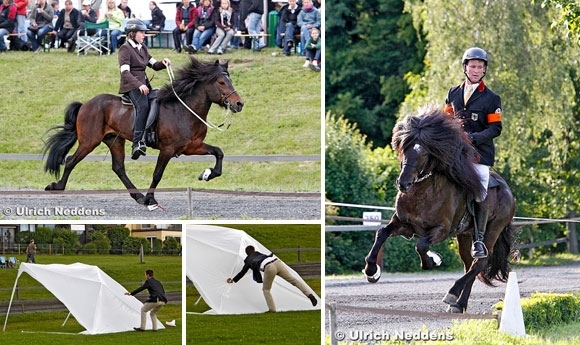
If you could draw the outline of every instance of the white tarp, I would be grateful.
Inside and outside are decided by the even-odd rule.
[[[268,308],[262,290],[262,285],[253,281],[251,270],[241,279],[236,283],[229,284],[225,281],[229,277],[234,277],[243,267],[244,263],[246,246],[251,245],[258,251],[265,254],[272,252],[243,231],[224,227],[201,225],[189,225],[186,229],[186,275],[194,284],[201,296],[212,309],[205,313],[220,314],[242,314],[267,312]],[[275,277],[271,292],[278,311],[305,310],[315,310],[320,309],[320,302],[316,307],[312,306],[311,301],[298,289],[280,277]],[[288,267],[289,271],[302,282],[303,280],[295,271]],[[319,299],[316,293],[311,292]]]
[[[133,327],[140,327],[140,310],[143,304],[133,296],[123,295],[127,290],[96,266],[77,263],[68,265],[58,264],[50,264],[46,265],[21,263],[16,281],[24,271],[40,283],[65,305],[78,322],[87,330],[81,334],[98,334],[133,331]],[[151,319],[147,317],[147,329],[151,329]],[[158,329],[164,328],[161,322],[158,322]]]

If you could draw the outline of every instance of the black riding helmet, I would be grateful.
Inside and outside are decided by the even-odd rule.
[[[484,62],[485,68],[482,78],[478,82],[482,80],[485,76],[487,71],[488,61],[488,55],[486,51],[478,47],[473,47],[466,50],[463,55],[462,60],[463,70],[466,77],[468,78],[466,71],[466,66],[469,60],[480,60]]]
[[[147,31],[147,27],[146,26],[141,20],[137,19],[132,19],[128,20],[125,26],[125,33],[127,34],[130,32],[143,31]]]

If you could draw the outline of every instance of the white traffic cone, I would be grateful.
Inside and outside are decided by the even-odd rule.
[[[526,335],[521,304],[520,300],[520,296],[516,272],[510,272],[508,279],[501,318],[499,330],[512,335],[524,336]]]

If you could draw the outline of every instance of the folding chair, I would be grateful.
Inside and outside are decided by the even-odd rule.
[[[9,257],[8,262],[8,264],[7,264],[9,268],[15,268],[19,265],[19,261],[14,257]]]
[[[97,52],[101,55],[105,52],[110,55],[110,35],[109,24],[108,22],[98,23],[85,22],[85,29],[82,35],[79,33],[77,41],[77,48],[78,46],[77,55],[79,55],[82,53],[87,54],[87,52],[93,50]],[[94,35],[88,35],[88,31],[92,29],[97,30]]]

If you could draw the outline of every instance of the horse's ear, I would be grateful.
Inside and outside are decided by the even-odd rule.
[[[226,71],[228,68],[229,60],[226,61],[226,62],[222,64],[222,66]]]
[[[218,66],[220,65],[219,60],[219,59],[215,61],[215,65]]]

